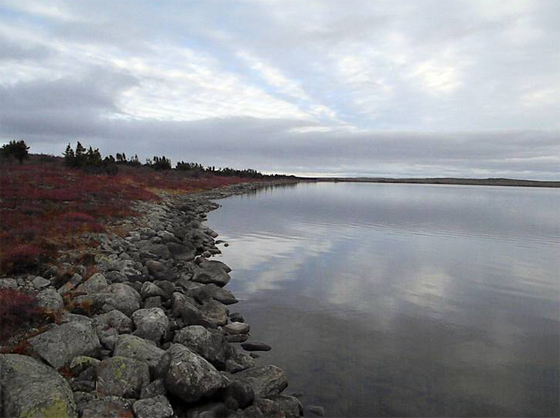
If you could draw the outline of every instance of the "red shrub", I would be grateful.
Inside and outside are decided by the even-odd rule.
[[[38,325],[44,323],[46,319],[45,312],[38,306],[38,302],[35,295],[12,289],[0,289],[0,341],[5,342],[10,338],[22,332],[26,331],[29,327]]]
[[[1,267],[3,271],[12,272],[24,271],[24,270],[35,267],[39,262],[39,258],[43,252],[40,249],[32,245],[23,244],[11,248],[3,249],[1,256]]]

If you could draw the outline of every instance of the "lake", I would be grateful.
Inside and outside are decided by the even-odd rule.
[[[218,202],[224,207],[209,214],[208,224],[229,244],[218,258],[234,269],[229,287],[241,302],[229,308],[242,313],[251,327],[251,340],[268,343],[274,348],[258,360],[264,364],[276,364],[285,370],[290,384],[285,393],[301,392],[303,405],[321,405],[330,417],[407,416],[559,416],[560,308],[560,189],[354,183],[301,183],[294,186],[263,189],[251,195],[234,196]]]

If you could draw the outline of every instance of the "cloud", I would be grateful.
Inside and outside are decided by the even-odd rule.
[[[0,27],[0,140],[26,139],[34,150],[57,153],[66,144],[82,138],[107,153],[128,150],[147,157],[163,151],[175,160],[198,160],[211,165],[247,165],[261,170],[354,175],[414,175],[503,176],[542,178],[556,178],[559,153],[560,73],[559,28],[554,18],[560,11],[560,4],[540,1],[459,1],[455,2],[425,1],[375,2],[309,1],[296,3],[239,1],[227,8],[217,1],[170,2],[122,1],[113,4],[110,10],[101,2],[54,1],[44,5],[35,2],[4,0],[0,5],[4,17]]]

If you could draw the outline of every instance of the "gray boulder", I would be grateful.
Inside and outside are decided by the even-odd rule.
[[[38,306],[42,307],[42,308],[47,310],[54,311],[64,308],[64,302],[62,296],[55,290],[51,288],[43,290],[37,294]]]
[[[225,286],[230,280],[230,276],[221,265],[213,264],[206,262],[201,265],[202,267],[195,274],[192,280],[196,282],[207,284],[214,284],[220,287]]]
[[[169,321],[164,311],[160,308],[151,308],[147,309],[140,309],[133,313],[132,318],[136,328],[134,335],[150,340],[157,344],[158,344],[167,332],[169,327]]]
[[[200,267],[210,269],[217,268],[215,269],[220,269],[226,272],[227,273],[231,272],[231,268],[229,266],[222,262],[217,260],[202,260],[199,264]]]
[[[188,403],[195,402],[201,399],[212,395],[223,386],[223,380],[221,374],[207,360],[180,344],[173,344],[167,351],[162,358],[158,366],[158,373],[164,380],[167,391]]]
[[[49,367],[30,357],[14,354],[0,355],[0,416],[4,417],[39,418],[51,417],[62,418],[77,418],[77,413],[72,392],[68,383],[55,371]]]
[[[96,389],[100,394],[116,396],[127,398],[138,398],[143,387],[150,383],[150,378],[149,369],[146,363],[127,357],[117,356],[103,360],[97,368],[97,380]]]
[[[211,300],[203,305],[201,310],[203,314],[207,321],[216,326],[222,326],[228,323],[228,315],[229,311],[227,307],[223,304],[215,300]]]
[[[108,283],[104,275],[100,273],[96,273],[89,278],[82,286],[84,291],[89,294],[99,292],[108,286]]]
[[[51,286],[51,281],[40,276],[36,276],[32,281],[33,286],[37,289],[39,290],[49,286],[50,284]]]
[[[132,332],[132,320],[127,316],[119,310],[113,310],[106,313],[98,315],[93,318],[93,325],[97,332],[110,329],[116,329],[119,334],[128,333]]]
[[[223,327],[225,333],[230,335],[243,334],[247,334],[250,330],[250,326],[247,324],[243,322],[233,322],[228,324]]]
[[[171,255],[176,261],[189,262],[194,260],[196,255],[196,248],[191,244],[187,242],[183,244],[179,244],[171,242],[166,245]]]
[[[150,274],[155,277],[164,279],[166,275],[167,267],[166,269],[165,265],[160,262],[153,260],[148,260],[145,264]]]
[[[303,408],[300,401],[296,397],[292,396],[284,395],[273,395],[268,398],[277,404],[278,408],[284,413],[285,418],[297,418],[303,415]]]
[[[167,296],[165,292],[159,287],[158,286],[151,282],[144,282],[142,285],[140,293],[143,299],[144,298],[145,299],[150,297],[154,297],[161,296],[159,297],[167,298]]]
[[[104,295],[106,295],[104,302],[105,305],[122,312],[129,316],[134,312],[140,308],[140,304],[141,298],[138,292],[128,285],[121,283],[115,283],[107,287]],[[112,309],[105,308],[104,311],[108,311]]]
[[[166,392],[165,385],[162,379],[156,379],[148,385],[142,389],[140,398],[145,399],[155,397],[161,395],[166,395],[167,391]]]
[[[107,396],[100,399],[94,398],[85,403],[81,409],[82,411],[82,418],[132,418],[132,403],[124,398],[115,396]]]
[[[165,351],[159,348],[152,342],[136,336],[126,334],[118,337],[118,338],[113,355],[135,359],[147,363],[150,368],[154,372]]]
[[[0,289],[11,289],[15,290],[18,289],[18,285],[17,280],[16,280],[12,278],[2,278],[4,279],[0,279]]]
[[[223,367],[226,360],[226,347],[222,334],[216,331],[211,331],[200,325],[192,325],[184,328],[176,332],[174,338],[174,342],[182,344],[196,353],[200,355],[217,367]]]
[[[226,370],[230,373],[237,373],[244,370],[254,367],[255,361],[253,357],[246,353],[242,352],[233,346],[231,346],[231,353],[229,357],[226,362]]]
[[[189,291],[189,295],[195,298],[198,302],[203,303],[207,302],[214,299],[226,305],[234,304],[238,302],[238,301],[231,292],[225,289],[219,287],[214,284],[209,284]]]
[[[99,339],[90,325],[77,322],[70,322],[55,327],[48,331],[29,339],[30,344],[38,355],[53,367],[57,369],[69,363],[75,357],[83,355],[95,357],[101,348]]]
[[[136,401],[133,405],[133,410],[137,418],[171,418],[175,415],[172,407],[167,398],[163,394],[155,397],[144,399]]]
[[[172,298],[172,312],[173,316],[181,318],[186,325],[208,325],[209,323],[202,313],[195,304],[193,300],[178,292],[174,292]]]
[[[252,387],[256,397],[263,398],[279,394],[288,386],[288,383],[283,370],[276,366],[273,365],[251,368],[233,375],[237,379],[241,379],[249,383]]]

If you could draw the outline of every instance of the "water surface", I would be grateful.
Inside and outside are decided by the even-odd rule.
[[[242,302],[231,307],[241,312],[252,326],[252,339],[272,344],[273,350],[262,355],[262,363],[276,363],[286,371],[290,384],[287,392],[303,392],[303,403],[324,406],[328,416],[559,416],[560,235],[560,191],[552,189],[427,185],[339,183],[321,183],[263,190],[253,195],[231,197],[220,201],[223,208],[209,214],[209,223],[229,245],[220,259],[233,268],[230,288]]]

